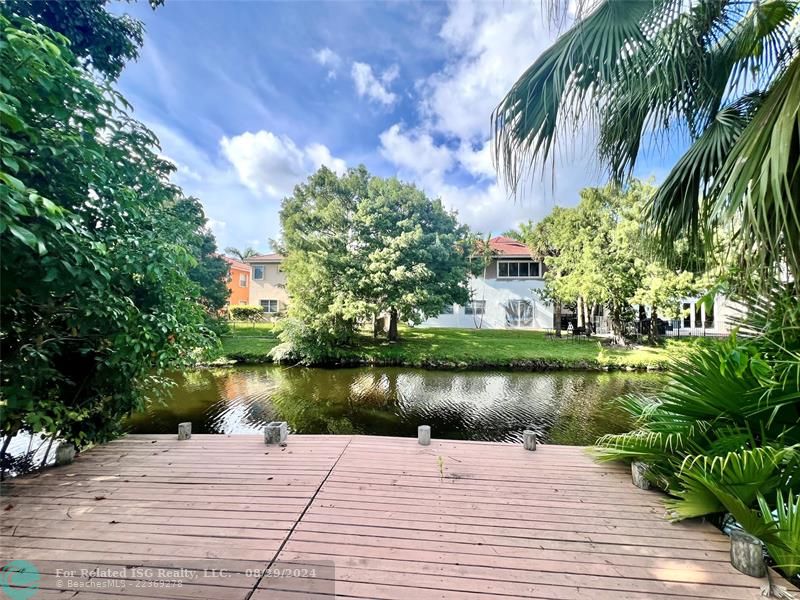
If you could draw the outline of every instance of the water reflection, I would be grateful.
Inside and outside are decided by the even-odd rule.
[[[252,366],[175,374],[172,397],[163,404],[154,404],[128,421],[128,430],[137,433],[173,433],[180,421],[192,421],[196,433],[258,433],[269,420],[286,420],[295,433],[365,434],[415,436],[418,424],[429,424],[438,438],[508,441],[520,441],[522,430],[533,424],[543,440],[551,443],[589,445],[601,434],[623,431],[629,426],[623,415],[608,402],[613,398],[632,391],[656,390],[663,385],[663,378],[652,374],[555,372],[551,373],[459,372],[428,371],[400,368],[316,369]]]

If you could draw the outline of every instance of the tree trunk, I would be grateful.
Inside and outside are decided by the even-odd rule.
[[[621,310],[613,304],[608,307],[611,313],[612,339],[612,343],[616,345],[624,346],[626,345],[626,341],[624,333],[624,328],[621,316]]]
[[[377,338],[379,334],[379,316],[376,312],[373,315],[373,338]]]
[[[597,311],[598,306],[597,302],[594,302],[591,307],[588,319],[589,319],[589,325],[591,329],[591,333],[596,333],[595,323],[595,319]]]
[[[396,308],[392,307],[389,312],[390,312],[390,320],[388,334],[388,339],[393,342],[398,340],[398,314]]]
[[[657,307],[653,306],[651,309],[650,325],[649,338],[650,343],[655,344],[659,341],[658,320]]]
[[[562,316],[562,305],[560,301],[555,301],[554,320],[554,324],[555,334],[558,338],[562,336],[561,326]]]
[[[576,309],[577,315],[577,327],[579,328],[584,327],[584,302],[582,296],[578,296]]]

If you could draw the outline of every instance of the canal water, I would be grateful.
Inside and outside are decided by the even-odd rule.
[[[533,426],[544,443],[590,445],[602,434],[626,431],[631,425],[612,400],[629,393],[655,393],[666,383],[663,376],[650,373],[614,372],[548,372],[544,373],[431,371],[403,368],[369,368],[319,369],[263,365],[193,371],[172,375],[171,398],[151,404],[146,411],[132,416],[125,425],[130,433],[176,433],[178,422],[191,421],[194,433],[260,433],[267,421],[287,420],[291,432],[305,434],[355,434],[415,436],[418,424],[430,424],[434,438],[498,441],[520,441],[523,429]]]

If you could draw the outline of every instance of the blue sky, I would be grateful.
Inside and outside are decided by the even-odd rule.
[[[118,84],[135,109],[134,115],[158,133],[163,151],[178,167],[174,181],[201,199],[220,247],[250,245],[267,252],[270,238],[279,237],[278,211],[281,199],[322,163],[337,171],[364,163],[373,173],[414,182],[432,196],[439,197],[476,231],[496,234],[525,220],[542,218],[555,205],[575,205],[580,187],[604,183],[599,169],[589,157],[590,134],[583,135],[556,162],[552,177],[532,179],[521,198],[511,199],[495,179],[488,150],[489,114],[511,84],[552,40],[555,34],[540,13],[541,2],[483,1],[478,3],[398,2],[198,2],[167,0],[166,5],[152,12],[145,2],[117,7],[144,21],[147,32],[140,58],[127,66]],[[641,176],[664,174],[657,164],[645,160],[639,169]]]

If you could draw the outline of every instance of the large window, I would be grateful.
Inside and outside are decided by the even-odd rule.
[[[465,307],[465,314],[470,315],[481,315],[485,314],[486,300],[477,300],[469,303]]]
[[[691,327],[691,303],[682,303],[682,317],[683,315],[682,321],[683,327]]]
[[[440,314],[453,314],[454,312],[453,304],[446,304],[442,309]]]
[[[264,279],[264,267],[262,266],[254,266],[253,269],[253,279],[256,280],[260,280]]]
[[[239,286],[243,288],[247,287],[247,274],[240,274],[239,279]]]
[[[263,309],[265,313],[277,313],[279,309],[278,308],[278,301],[276,300],[266,299],[268,300],[260,300],[260,304]]]
[[[519,326],[528,327],[533,325],[534,309],[533,303],[529,300],[509,300],[506,306],[507,322],[510,326]]]
[[[497,263],[498,269],[497,274],[498,278],[540,278],[540,263],[537,261],[510,261],[504,260]]]

